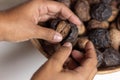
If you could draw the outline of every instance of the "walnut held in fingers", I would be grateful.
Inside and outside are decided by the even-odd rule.
[[[59,22],[59,23],[56,29],[57,32],[61,33],[61,35],[63,36],[63,40],[66,36],[67,38],[68,33],[69,34],[71,26],[69,26],[71,25],[65,22],[66,21],[63,21]]]
[[[89,10],[90,12],[90,6],[87,0],[78,0],[75,6],[75,12],[80,19],[80,20],[84,21],[88,21],[90,18]]]
[[[63,42],[71,42],[73,45],[74,46],[77,41],[78,33],[78,29],[76,25],[72,23],[70,23],[70,27],[71,26],[69,35],[65,38]]]
[[[57,32],[61,33],[61,34],[63,37],[63,41],[61,43],[67,42],[71,42],[74,46],[77,41],[78,33],[78,29],[76,25],[72,23],[65,21],[52,21],[56,23],[50,24],[54,26],[55,27],[50,27],[56,30]]]

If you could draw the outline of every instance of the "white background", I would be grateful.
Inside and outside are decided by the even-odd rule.
[[[29,42],[17,43],[12,43],[4,42],[0,42],[0,80],[30,80],[31,77],[34,72],[47,60],[38,50],[34,48],[30,42],[28,41]],[[17,5],[25,1],[26,0],[0,0],[0,10],[8,9],[9,8]],[[94,80],[120,80],[120,72],[117,72],[115,73],[103,75],[96,75]]]

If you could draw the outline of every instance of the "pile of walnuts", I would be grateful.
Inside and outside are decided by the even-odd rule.
[[[66,21],[59,19],[54,19],[50,20],[43,25],[45,25],[49,27],[47,28],[51,28],[62,34],[63,38],[64,38],[62,42],[54,44],[43,40],[39,40],[40,44],[41,44],[44,51],[50,56],[64,43],[67,42],[71,42],[73,45],[74,49],[81,50],[79,51],[84,51],[85,46],[86,44],[89,40],[92,41],[95,47],[98,59],[98,69],[101,69],[111,67],[119,66],[120,64],[120,53],[119,49],[120,43],[120,5],[120,0],[55,0],[62,3],[63,3],[73,11],[79,18],[83,23],[82,23],[81,27],[78,28],[76,25],[68,21]]]

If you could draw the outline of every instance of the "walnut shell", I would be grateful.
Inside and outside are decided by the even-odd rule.
[[[118,29],[114,28],[112,28],[109,33],[111,41],[111,45],[114,49],[119,50],[120,40],[120,31]]]
[[[88,21],[90,18],[89,10],[90,12],[90,6],[87,0],[78,0],[75,6],[75,12],[80,19],[80,20],[84,21]]]
[[[118,8],[114,7],[116,6],[111,6],[112,10],[112,14],[109,18],[108,21],[111,22],[115,20],[119,12]]]
[[[116,65],[120,64],[120,56],[119,52],[115,50],[115,49],[111,47],[111,48],[106,49],[103,53],[104,61],[105,64],[104,67],[106,66],[107,67],[118,66]]]
[[[66,23],[65,21],[61,21],[58,25],[56,29],[57,32],[61,33],[61,34],[63,37],[64,40],[65,36],[66,38],[69,33],[71,26],[70,28],[70,24]]]
[[[102,49],[100,48],[104,49],[110,47],[110,42],[111,44],[109,33],[110,32],[106,29],[99,28],[91,30],[89,34],[89,38],[93,43],[97,49]]]
[[[88,27],[86,27],[90,30],[92,29],[99,28],[108,29],[109,27],[109,23],[106,21],[102,21],[102,22],[92,19],[94,20],[92,20],[88,23]]]

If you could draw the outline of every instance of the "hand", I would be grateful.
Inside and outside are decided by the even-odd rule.
[[[92,43],[90,42],[89,41],[86,45],[85,51],[87,52],[85,53],[86,55],[83,62],[82,60],[80,64],[82,66],[76,67],[76,68],[72,70],[64,69],[63,66],[65,62],[69,56],[71,52],[72,48],[72,47],[70,43],[65,43],[51,58],[36,72],[33,76],[31,80],[92,80],[94,77],[97,71],[96,64],[97,66],[97,60],[95,50]]]
[[[81,23],[78,18],[77,18],[73,12],[64,5],[62,3],[54,2],[56,1],[44,0],[31,0],[17,7],[6,11],[0,12],[0,40],[16,42],[23,41],[30,39],[35,38],[43,39],[52,42],[60,42],[62,40],[62,36],[57,32],[51,29],[46,28],[42,26],[37,26],[38,22],[44,22],[51,18],[55,18],[58,17],[63,19],[67,19],[73,23],[77,25],[80,25]]]

